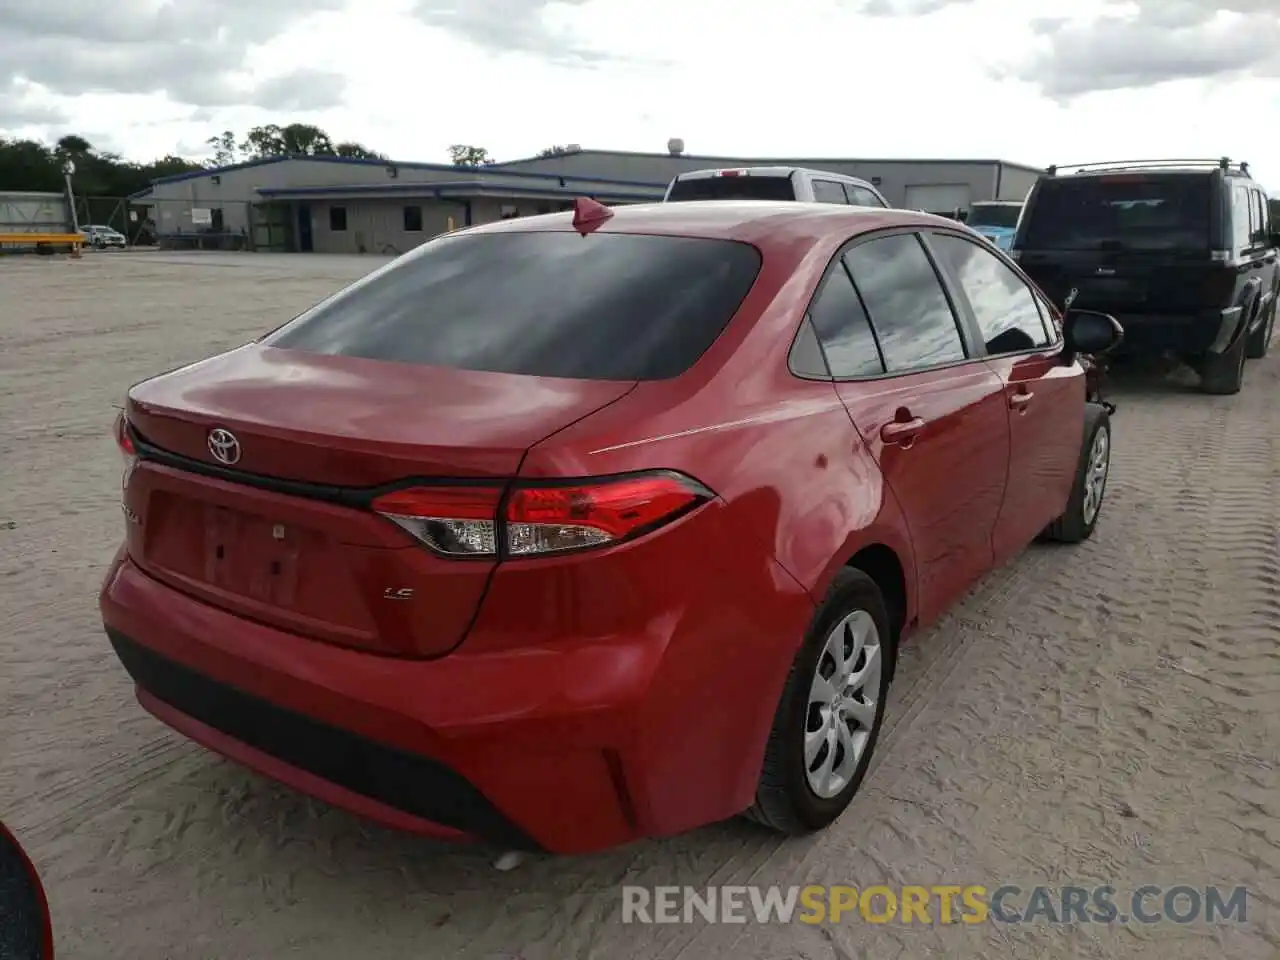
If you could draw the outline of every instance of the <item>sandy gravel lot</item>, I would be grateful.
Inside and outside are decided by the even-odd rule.
[[[444,847],[375,828],[258,778],[172,735],[141,711],[99,628],[95,591],[120,534],[119,461],[108,432],[115,404],[133,381],[245,341],[377,265],[375,258],[219,255],[105,254],[74,261],[0,260],[0,787],[0,815],[28,847],[48,883],[61,958],[377,960],[516,957],[543,960],[997,957],[1270,958],[1280,955],[1280,395],[1280,356],[1251,364],[1241,396],[1215,399],[1146,378],[1119,384],[1113,477],[1098,537],[1079,549],[1037,547],[986,581],[953,615],[906,650],[877,767],[842,823],[821,839],[785,842],[736,822],[589,858],[532,860],[511,874],[492,871],[490,851]],[[1246,922],[1219,926],[959,925],[622,925],[620,883],[643,884],[1072,884],[1246,885],[1253,893]]]

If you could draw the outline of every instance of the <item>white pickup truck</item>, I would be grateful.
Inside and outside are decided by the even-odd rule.
[[[748,199],[813,202],[887,208],[889,204],[874,186],[866,181],[843,174],[795,167],[773,166],[697,170],[679,174],[669,183],[663,202],[732,199]]]

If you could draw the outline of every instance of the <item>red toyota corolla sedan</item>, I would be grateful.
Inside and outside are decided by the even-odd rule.
[[[845,809],[869,766],[900,642],[1039,535],[1078,542],[1095,528],[1112,449],[1107,408],[1092,399],[1078,354],[1106,352],[1120,335],[1109,316],[1055,310],[1004,255],[960,224],[924,213],[776,202],[709,202],[606,208],[585,199],[573,211],[470,228],[427,242],[255,342],[133,386],[116,432],[128,462],[122,499],[127,535],[100,594],[105,628],[147,711],[195,741],[305,792],[395,827],[534,850],[575,853],[680,831],[745,812],[788,834],[823,828]]]

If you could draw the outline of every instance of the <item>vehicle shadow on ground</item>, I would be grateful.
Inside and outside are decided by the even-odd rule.
[[[1109,360],[1103,386],[1103,396],[1148,395],[1171,394],[1180,395],[1200,393],[1200,376],[1182,362],[1165,358],[1129,357]]]

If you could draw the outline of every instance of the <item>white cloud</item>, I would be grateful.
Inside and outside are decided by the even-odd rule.
[[[515,159],[557,142],[627,150],[663,150],[668,137],[681,136],[692,153],[751,156],[984,156],[1040,164],[1126,156],[1230,156],[1251,160],[1257,173],[1280,188],[1280,136],[1273,118],[1280,95],[1273,44],[1262,31],[1280,27],[1271,0],[1148,0],[1120,5],[1090,0],[792,0],[787,4],[748,0],[564,0],[354,0],[284,5],[258,35],[248,35],[241,19],[217,36],[234,63],[208,78],[210,97],[192,77],[166,94],[141,92],[120,60],[101,52],[92,96],[63,95],[42,86],[6,95],[0,66],[0,130],[101,131],[92,141],[141,159],[175,150],[229,127],[241,132],[252,124],[303,120],[401,159],[444,160],[449,143],[485,145],[498,159]],[[155,50],[140,62],[156,66],[182,62],[176,48]],[[0,0],[0,34],[6,30],[6,5],[18,0]],[[296,108],[286,115],[271,109],[271,100]]]

